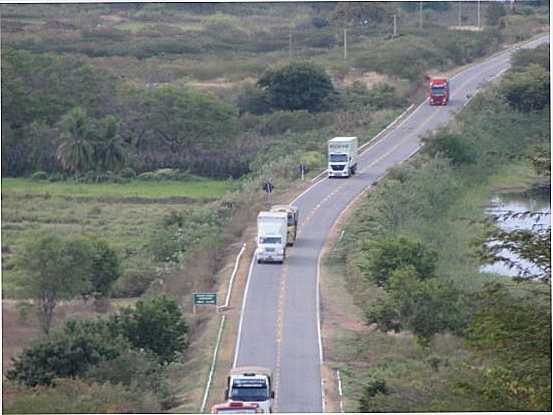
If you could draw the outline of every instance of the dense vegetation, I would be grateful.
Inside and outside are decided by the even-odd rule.
[[[3,406],[7,412],[157,412],[177,405],[175,387],[191,367],[202,369],[202,336],[207,322],[197,317],[188,325],[182,317],[190,292],[215,288],[227,246],[241,237],[246,226],[265,203],[260,184],[270,179],[282,195],[299,177],[300,162],[311,174],[323,166],[326,139],[347,132],[366,142],[421,93],[425,73],[471,62],[500,48],[502,44],[526,39],[549,22],[540,13],[543,6],[496,10],[483,31],[447,31],[445,26],[457,23],[457,10],[447,2],[424,5],[424,30],[418,27],[418,9],[407,3],[370,3],[225,4],[205,3],[190,4],[2,5],[2,55],[3,297],[19,298],[23,317],[32,298],[40,307],[42,328],[48,335],[29,345],[14,361]],[[415,286],[430,308],[444,305],[439,250],[427,247],[423,236],[408,239],[406,253],[416,259],[396,262],[414,267],[390,271],[386,285],[394,302],[387,305],[399,331],[417,325],[420,319],[408,319],[409,299],[395,293],[404,285]],[[61,300],[92,298],[103,319],[78,322],[56,322],[53,316]],[[456,137],[435,147],[450,152],[461,165],[475,157]],[[529,109],[531,115],[548,103],[538,87],[513,106]],[[429,203],[448,203],[457,189],[447,175]],[[109,299],[144,296],[153,298],[118,311],[109,307]],[[442,320],[418,332],[425,345],[431,343],[434,333],[452,327]],[[528,81],[523,58],[519,74],[504,88],[517,90]],[[446,162],[436,162],[433,170],[420,183],[452,169]],[[465,3],[462,24],[474,24],[474,6]],[[377,378],[367,396],[389,390]],[[536,71],[548,70],[542,58],[530,56]],[[400,16],[398,36],[392,37],[392,14]],[[398,240],[389,240],[382,244],[382,260]],[[347,28],[348,58],[343,58],[342,31]],[[179,391],[190,412],[197,411],[196,403]],[[160,291],[173,293],[180,301],[155,298]],[[189,334],[197,340],[195,356],[189,350]],[[365,71],[374,71],[377,82],[366,82]],[[407,212],[393,218],[399,230]],[[242,179],[237,183],[219,180],[231,177]],[[185,376],[190,384],[204,379]]]
[[[544,169],[535,160],[550,159],[550,102],[544,102],[544,86],[550,75],[543,76],[534,62],[548,62],[549,50],[547,46],[514,54],[515,67],[495,86],[477,96],[452,124],[427,138],[424,152],[406,166],[396,168],[367,198],[346,230],[330,263],[334,267],[347,267],[347,284],[367,323],[375,330],[358,336],[340,359],[366,360],[365,347],[372,351],[367,369],[361,372],[345,363],[346,391],[358,400],[358,407],[353,401],[348,409],[368,412],[425,411],[551,411],[551,317],[550,300],[551,254],[550,227],[528,231],[505,231],[489,225],[482,208],[498,177],[518,169],[529,175],[546,175],[545,180],[536,182],[543,191],[543,183],[550,183],[550,170]],[[491,262],[501,258],[498,246],[510,248],[539,266],[533,273],[521,272],[518,278],[500,277],[478,272],[482,261]],[[520,91],[525,100],[514,99],[514,91]],[[405,334],[399,337],[386,334],[392,331]],[[419,345],[408,344],[412,334]],[[511,181],[521,179],[511,172]],[[521,56],[528,57],[524,65]]]

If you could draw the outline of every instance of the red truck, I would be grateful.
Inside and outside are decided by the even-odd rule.
[[[447,78],[443,77],[430,77],[429,80],[429,88],[428,92],[430,105],[447,105],[449,101],[450,90],[449,89],[449,82]]]

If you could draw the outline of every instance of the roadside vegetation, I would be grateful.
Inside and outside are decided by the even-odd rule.
[[[393,169],[365,199],[345,228],[345,233],[326,262],[333,275],[345,275],[343,295],[350,297],[356,306],[348,318],[361,320],[366,327],[358,330],[338,329],[329,340],[331,366],[340,369],[344,385],[346,411],[376,412],[491,411],[551,411],[551,228],[547,226],[528,231],[501,231],[484,211],[492,192],[512,188],[550,192],[550,131],[549,72],[543,63],[550,61],[547,45],[515,53],[515,66],[498,83],[477,95],[461,114],[445,128],[427,137],[424,151],[405,165]],[[478,272],[481,265],[501,260],[513,266],[518,265],[499,253],[506,246],[537,265],[535,270],[522,270],[516,278]]]
[[[325,141],[335,135],[357,135],[362,143],[369,140],[424,92],[425,74],[464,65],[541,31],[548,22],[542,4],[495,10],[482,31],[448,31],[445,26],[456,24],[457,10],[446,2],[424,4],[424,30],[418,29],[418,9],[407,3],[269,4],[156,4],[2,5],[2,246],[3,296],[6,312],[19,318],[4,326],[8,356],[9,386],[4,389],[4,409],[8,412],[154,412],[177,407],[189,412],[198,411],[197,392],[203,386],[209,355],[206,350],[216,333],[211,319],[189,313],[191,292],[217,289],[223,264],[260,208],[268,203],[261,189],[262,182],[272,181],[277,198],[300,186],[300,164],[311,178],[325,166]],[[118,330],[113,344],[101,335],[117,321],[168,293],[172,295],[188,329],[171,364],[162,364]],[[83,345],[83,361],[77,372],[43,366],[49,382],[25,381],[28,368],[54,355],[62,363],[75,342]],[[475,7],[464,3],[462,24],[474,25]],[[401,23],[397,38],[392,36],[391,15],[398,13]],[[342,46],[343,28],[348,30],[348,57],[344,60]],[[544,61],[536,58],[534,71],[543,70]],[[83,397],[77,405],[70,400],[76,393]],[[58,258],[56,265],[46,266],[48,258]],[[72,315],[77,303],[85,312]],[[175,328],[180,321],[170,320],[169,326]]]

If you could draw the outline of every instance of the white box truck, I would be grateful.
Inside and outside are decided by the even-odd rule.
[[[328,141],[328,177],[348,177],[356,173],[358,158],[358,141],[357,137],[335,137]]]
[[[225,399],[230,401],[239,402],[246,404],[258,404],[261,412],[266,413],[272,412],[272,406],[275,395],[273,391],[272,378],[272,372],[267,368],[251,366],[245,366],[231,369],[230,374],[227,379],[227,389],[225,393]]]
[[[287,240],[287,229],[288,215],[284,212],[259,212],[257,220],[257,242],[256,257],[258,263],[265,262],[284,262]]]

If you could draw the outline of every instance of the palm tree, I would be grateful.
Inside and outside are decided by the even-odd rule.
[[[94,130],[88,117],[86,111],[79,107],[75,107],[62,117],[61,123],[62,127],[62,132],[60,137],[62,141],[57,150],[57,157],[64,169],[79,173],[88,170],[94,163],[94,148],[92,142],[94,138]]]
[[[108,116],[101,120],[102,127],[102,131],[96,146],[96,159],[100,161],[105,170],[115,170],[125,164],[126,158],[126,154],[121,141],[121,138],[118,131],[119,128],[118,121],[114,116]]]

